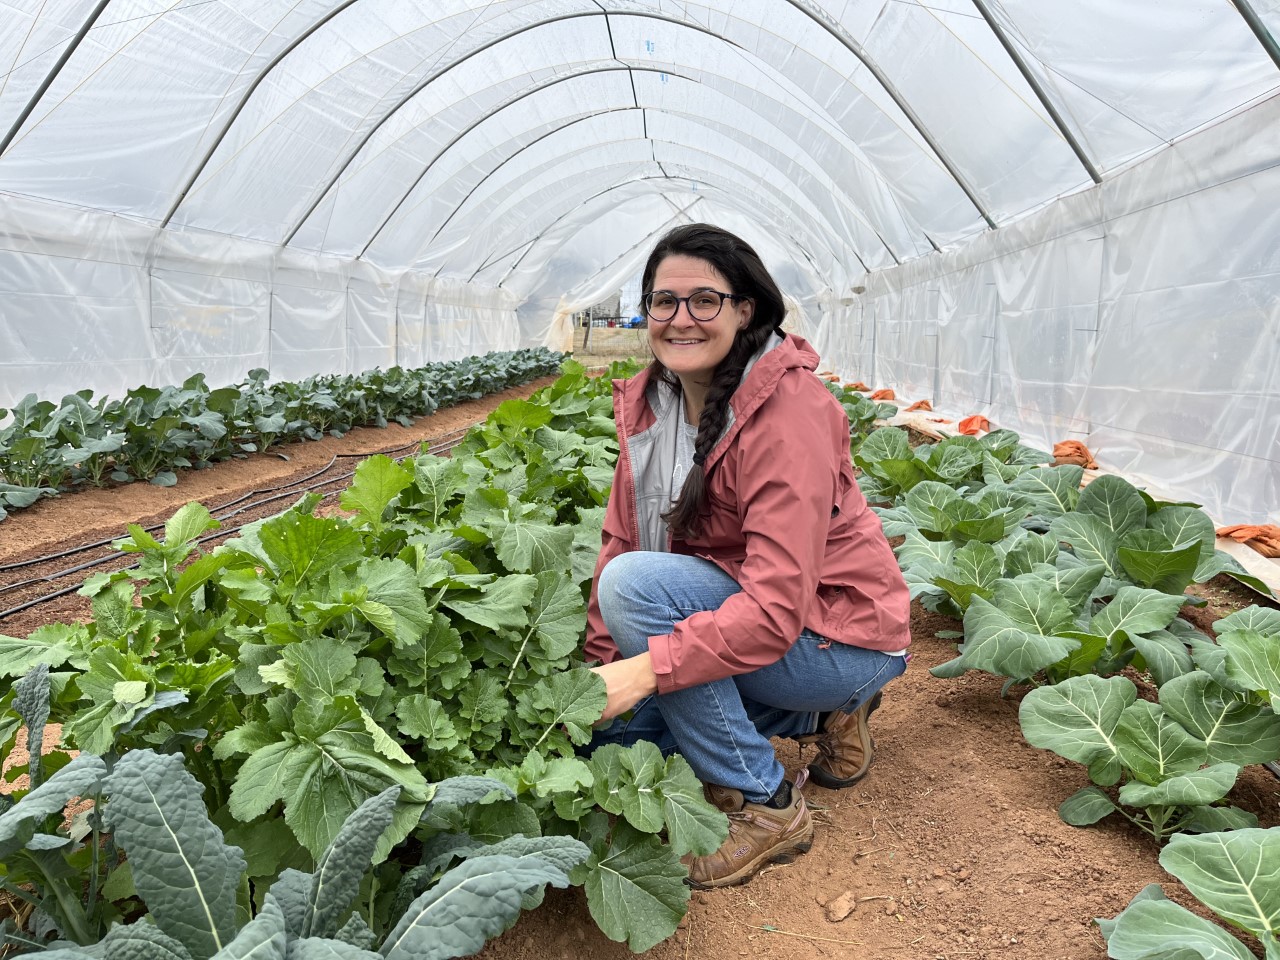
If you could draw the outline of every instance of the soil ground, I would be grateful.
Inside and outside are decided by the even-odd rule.
[[[956,622],[917,608],[913,616],[913,658],[906,674],[886,688],[884,705],[872,718],[877,757],[868,778],[844,792],[805,787],[818,826],[814,849],[792,865],[771,867],[742,887],[694,894],[689,914],[675,936],[649,951],[654,960],[715,960],[762,956],[779,960],[855,957],[865,960],[1006,958],[1088,960],[1105,957],[1105,946],[1092,918],[1115,916],[1147,883],[1161,883],[1170,897],[1196,909],[1193,899],[1158,865],[1156,844],[1115,815],[1087,830],[1068,827],[1056,816],[1057,805],[1089,781],[1083,768],[1025,744],[1016,719],[1020,693],[1000,698],[1000,679],[975,673],[947,681],[931,677],[927,668],[954,657],[954,641],[936,639],[936,631],[956,629]],[[506,397],[531,393],[532,385],[440,412],[408,429],[356,430],[344,438],[286,447],[287,463],[269,454],[185,474],[174,489],[140,484],[49,499],[0,523],[0,565],[51,551],[58,545],[122,534],[126,522],[161,520],[189,500],[224,502],[241,493],[323,465],[335,452],[373,452],[448,433],[483,416]],[[618,960],[631,955],[626,947],[606,940],[589,918],[581,889],[549,892],[545,904],[483,950],[485,960]],[[1245,769],[1228,800],[1256,814],[1264,827],[1280,825],[1280,782],[1263,766]],[[1235,609],[1263,600],[1222,576],[1196,589],[1208,605],[1190,613],[1201,628]],[[85,601],[74,596],[0,620],[0,633],[22,637],[42,623],[86,616]],[[792,776],[808,762],[794,742],[776,745]],[[846,919],[830,921],[825,905],[842,897],[856,905]]]

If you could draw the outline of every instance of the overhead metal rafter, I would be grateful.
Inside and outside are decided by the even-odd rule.
[[[228,116],[222,127],[172,203],[160,224],[162,229],[167,226],[220,146],[258,87],[283,60],[307,39],[336,16],[360,0],[344,0],[286,45],[258,74]]]
[[[822,11],[815,10],[803,0],[786,0],[791,6],[805,15],[825,30],[859,60],[871,73],[907,118],[991,229],[997,229],[997,225],[972,187],[949,159],[942,148],[875,60],[841,26]]]
[[[45,94],[85,37],[94,26],[111,0],[99,0],[98,4],[85,20],[78,32],[70,41],[43,81],[29,100],[26,106],[16,119],[0,143],[0,156],[8,149],[26,121],[34,111]]]
[[[1032,72],[1024,59],[991,13],[986,0],[971,0],[974,4],[1044,108],[1048,112],[1056,127],[1068,144],[1094,183],[1099,185],[1102,181],[1102,176],[1050,98],[1037,76]]]
[[[423,246],[429,246],[442,232],[479,188],[506,165],[537,144],[559,132],[599,116],[623,112],[640,111],[643,117],[648,110],[680,116],[680,114],[651,107],[617,107],[568,121],[555,127],[514,151],[485,173],[454,208]],[[852,203],[846,207],[855,218],[874,234],[897,265],[901,261],[866,217]],[[861,263],[866,263],[851,243],[851,250]],[[644,139],[653,142],[645,123]]]
[[[1275,65],[1280,69],[1280,44],[1261,19],[1253,8],[1250,0],[1230,0],[1265,49]]]

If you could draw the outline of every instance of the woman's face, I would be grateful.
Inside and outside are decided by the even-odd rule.
[[[687,302],[681,302],[671,321],[661,322],[649,318],[647,327],[651,347],[657,360],[684,382],[688,377],[693,383],[708,384],[715,368],[728,354],[738,331],[746,327],[751,319],[753,307],[751,302],[725,299],[718,315],[710,321],[698,321],[690,314]],[[737,293],[719,271],[707,261],[683,255],[671,255],[661,261],[654,276],[652,290],[668,292],[679,298],[689,297],[701,291],[717,291],[721,293]]]

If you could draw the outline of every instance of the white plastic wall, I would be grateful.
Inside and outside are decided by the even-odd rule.
[[[1280,96],[1220,122],[1104,182],[957,250],[865,276],[865,294],[827,299],[818,345],[843,374],[896,389],[900,401],[927,399],[953,417],[983,412],[996,425],[1017,429],[1044,446],[1069,438],[1082,440],[1107,467],[1200,503],[1223,523],[1280,522],[1280,166],[1277,162]]]

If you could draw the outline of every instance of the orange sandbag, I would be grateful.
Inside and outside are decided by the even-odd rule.
[[[1246,525],[1242,524],[1219,528],[1216,532],[1219,537],[1228,537],[1245,544],[1266,557],[1273,558],[1280,558],[1280,527],[1273,525]]]
[[[919,410],[924,411],[932,411],[933,409],[930,401],[926,399],[915,402],[905,409],[908,412]]]
[[[860,392],[870,392],[870,387],[863,382],[859,381],[858,382],[846,383],[844,385],[845,389]]]
[[[961,420],[958,426],[958,432],[965,435],[976,436],[982,432],[986,432],[990,430],[990,422],[985,416],[979,415],[972,415]]]
[[[1054,465],[1070,464],[1079,465],[1088,469],[1096,469],[1098,465],[1087,447],[1079,441],[1069,440],[1055,444],[1053,449]]]
[[[876,400],[892,400],[896,399],[895,393],[892,389],[887,388],[874,391],[869,399]]]

